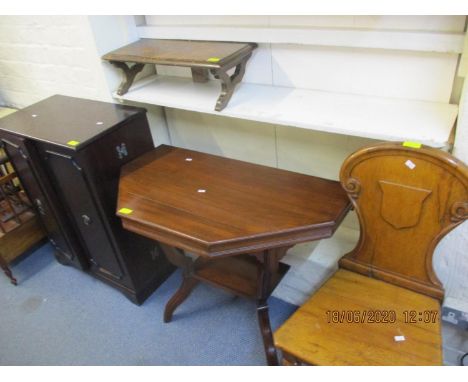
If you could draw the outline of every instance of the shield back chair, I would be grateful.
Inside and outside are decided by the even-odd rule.
[[[448,153],[424,146],[406,143],[386,143],[361,149],[347,158],[341,168],[340,181],[352,202],[360,221],[360,237],[355,249],[340,259],[338,271],[275,332],[275,344],[283,353],[283,365],[442,365],[440,305],[444,295],[443,288],[432,267],[433,250],[443,237],[468,217],[468,167]]]

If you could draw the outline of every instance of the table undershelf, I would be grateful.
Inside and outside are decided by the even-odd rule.
[[[199,261],[195,262],[195,277],[200,280],[204,281],[239,295],[250,298],[256,298],[259,267],[257,259],[253,256],[247,255],[236,256],[217,259],[210,261]],[[280,262],[278,270],[273,277],[271,291],[275,288],[289,269],[289,265]]]
[[[450,142],[450,137],[458,112],[458,106],[451,104],[357,95],[244,83],[238,85],[229,103],[222,112],[213,111],[213,105],[219,94],[220,84],[213,80],[203,83],[194,83],[191,78],[152,75],[136,82],[128,92],[122,96],[114,95],[117,99],[232,117],[326,132],[389,141],[417,141],[433,147],[446,147]]]

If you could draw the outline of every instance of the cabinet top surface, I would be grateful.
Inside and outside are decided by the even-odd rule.
[[[41,141],[53,143],[73,149],[79,149],[105,133],[116,125],[144,111],[144,109],[139,108],[59,95],[55,95],[16,112],[0,120],[0,129],[18,135]]]
[[[216,255],[236,248],[261,246],[267,242],[277,245],[311,240],[311,234],[325,228],[324,236],[330,236],[350,207],[349,199],[338,182],[278,169],[174,147],[162,145],[123,167],[120,180],[117,214],[121,217],[126,228],[132,230],[132,225],[138,225],[141,229],[133,231],[141,234],[148,233],[150,237],[175,245],[174,241],[181,240],[181,248],[196,250],[199,254]]]
[[[244,56],[253,50],[257,44],[249,43],[221,42],[201,41],[177,40],[141,39],[135,42],[108,53],[102,57],[104,60],[115,61],[123,61],[143,63],[155,63],[173,65],[192,66],[220,67],[235,58]]]

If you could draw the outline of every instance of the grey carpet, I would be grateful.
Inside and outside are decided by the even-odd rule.
[[[176,272],[140,307],[133,304],[117,291],[84,273],[56,263],[50,245],[44,245],[13,267],[13,271],[20,284],[15,288],[4,275],[0,273],[0,365],[264,365],[265,361],[261,339],[257,323],[254,303],[206,285],[200,285],[193,293],[176,311],[172,323],[164,324],[162,320],[164,305],[178,286],[181,278],[180,273]],[[275,329],[297,308],[271,296],[269,302],[272,325]]]

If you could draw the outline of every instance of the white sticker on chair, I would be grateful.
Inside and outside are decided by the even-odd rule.
[[[394,336],[395,343],[396,342],[406,341],[405,340],[405,336],[401,335],[399,336]]]
[[[207,191],[204,189],[198,189],[197,192],[200,193],[204,193]]]
[[[405,164],[409,169],[413,170],[416,166],[412,161],[408,159],[405,163]]]

